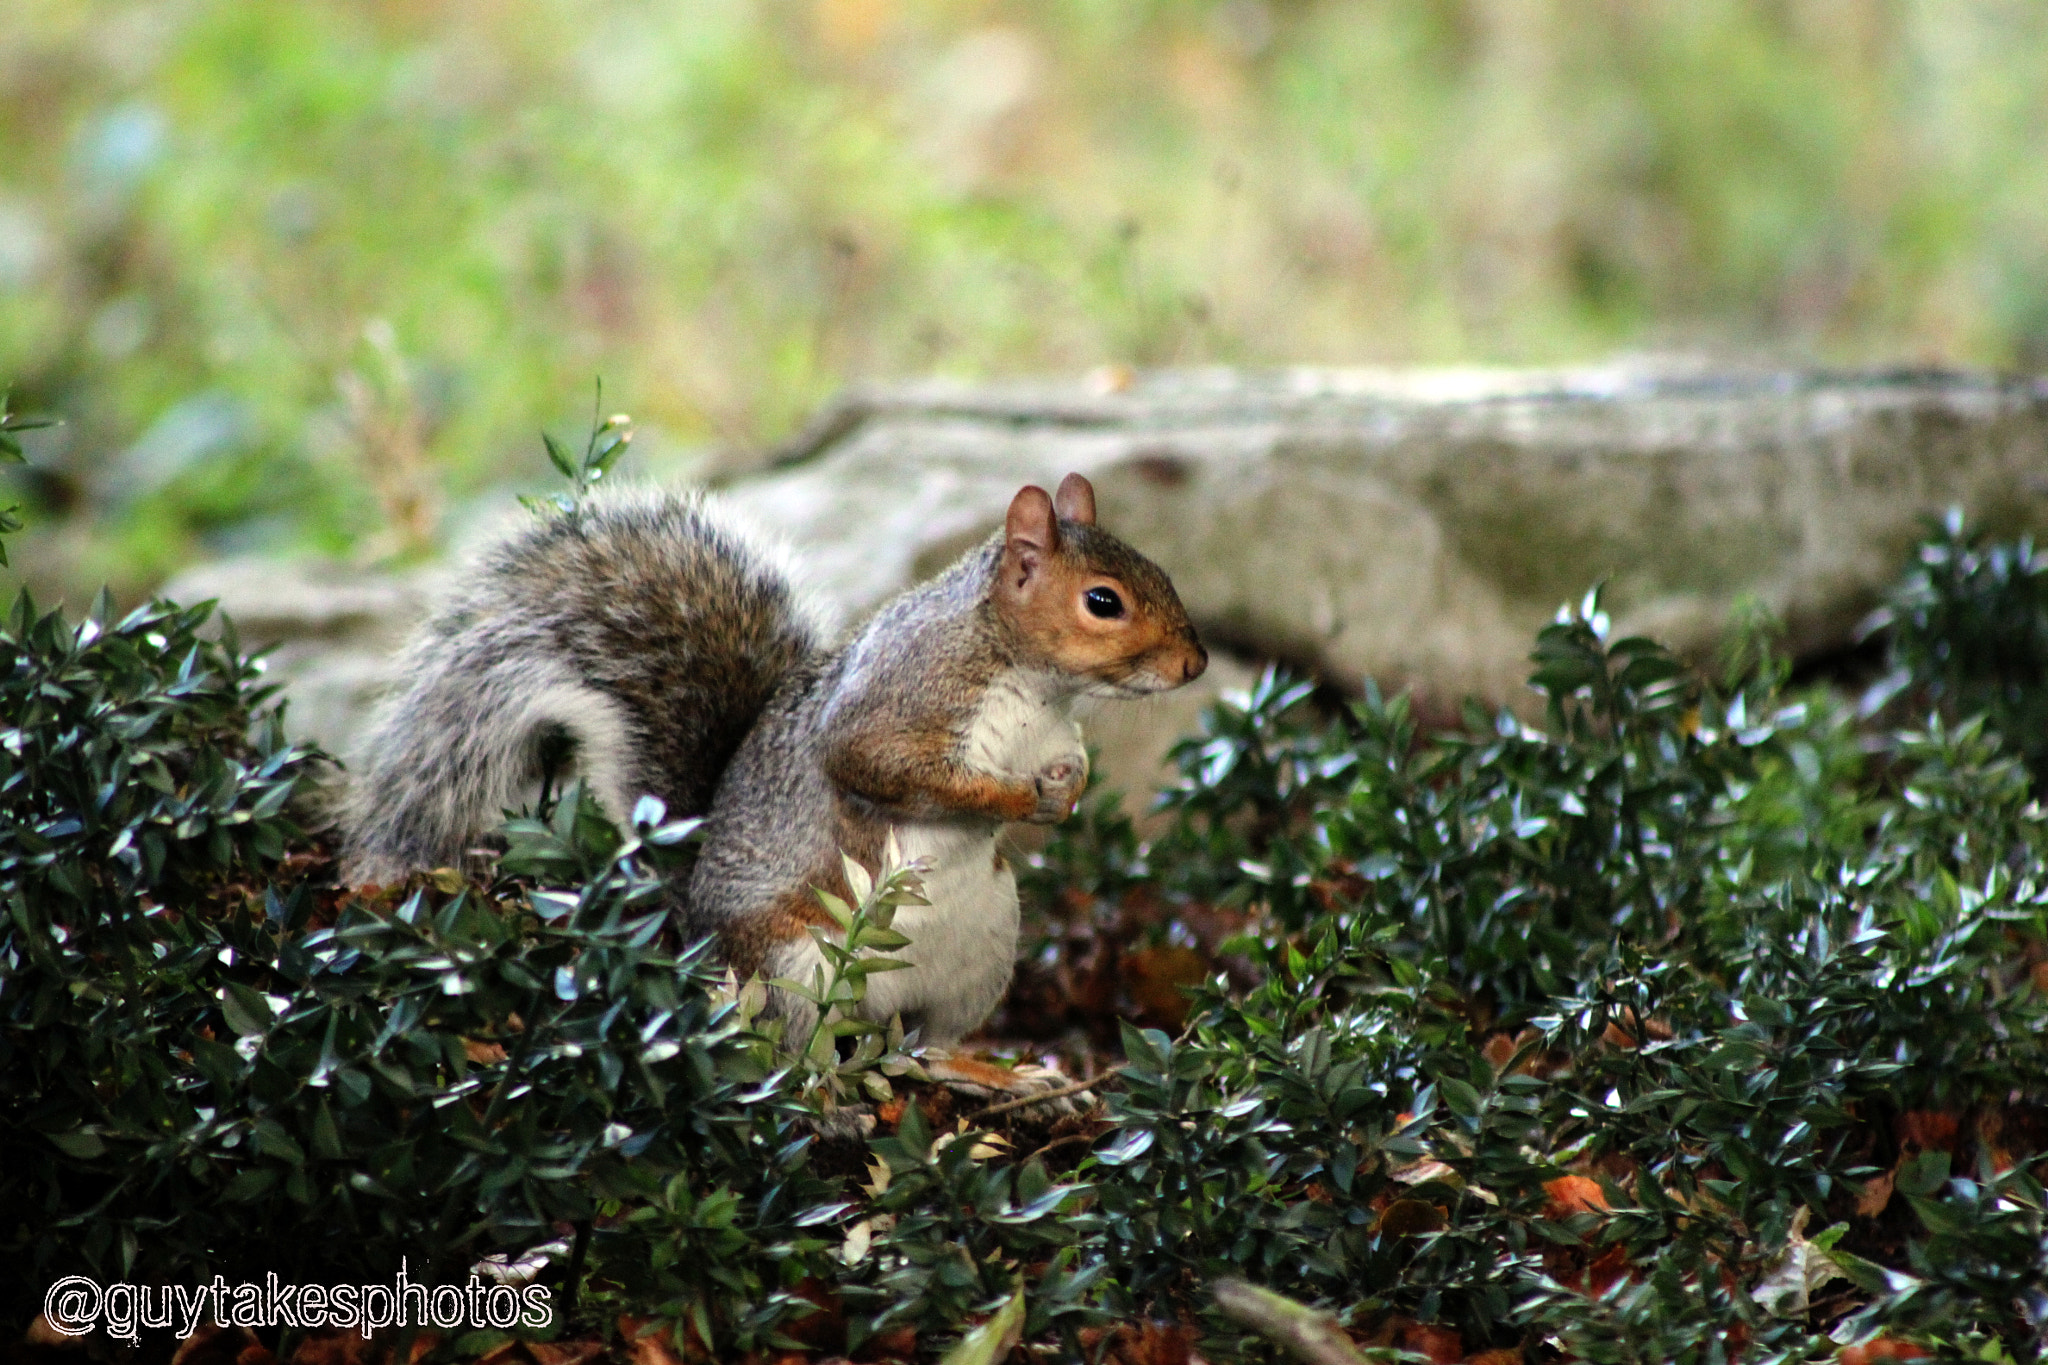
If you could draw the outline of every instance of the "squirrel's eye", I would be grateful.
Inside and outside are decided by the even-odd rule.
[[[1088,589],[1084,594],[1084,601],[1089,612],[1097,618],[1113,619],[1124,615],[1124,604],[1120,596],[1112,589],[1098,586]]]

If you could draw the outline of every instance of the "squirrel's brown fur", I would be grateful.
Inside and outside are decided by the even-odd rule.
[[[897,596],[835,649],[821,649],[785,573],[694,496],[609,495],[515,538],[484,561],[450,609],[434,619],[404,657],[408,684],[387,706],[366,748],[347,818],[347,873],[377,880],[457,859],[537,775],[549,745],[573,744],[578,767],[617,816],[645,791],[663,797],[672,816],[707,815],[704,845],[679,910],[688,933],[714,935],[736,971],[807,978],[816,950],[809,927],[827,923],[813,889],[846,893],[841,852],[874,869],[892,828],[910,856],[927,858],[930,905],[898,912],[913,969],[872,976],[865,1013],[923,1025],[930,1040],[954,1039],[980,1021],[1007,983],[1016,934],[1015,885],[993,842],[1002,822],[1063,819],[1086,781],[1086,758],[1065,708],[1078,695],[1136,696],[1178,685],[1201,673],[1207,659],[1167,578],[1155,565],[1094,525],[1093,489],[1071,474],[1054,498],[1028,487],[1013,500],[1005,528],[937,578]]]

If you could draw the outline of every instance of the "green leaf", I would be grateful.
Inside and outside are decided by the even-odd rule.
[[[1438,1087],[1446,1103],[1455,1113],[1468,1118],[1477,1117],[1483,1109],[1483,1100],[1478,1091],[1470,1084],[1454,1077],[1444,1077],[1439,1080]]]
[[[1932,1198],[1909,1194],[1905,1198],[1927,1231],[1940,1236],[1962,1236],[1972,1231],[1972,1224],[1961,1209]]]
[[[1126,1021],[1118,1021],[1125,1055],[1132,1067],[1154,1074],[1164,1074],[1168,1068],[1172,1044],[1163,1032],[1155,1029],[1140,1029]]]
[[[1007,1357],[1020,1340],[1025,1318],[1025,1294],[1020,1280],[1017,1288],[987,1321],[967,1334],[942,1357],[940,1365],[993,1365]]]
[[[896,1137],[904,1149],[921,1159],[929,1153],[932,1139],[922,1112],[915,1103],[907,1103],[898,1124]]]
[[[222,1191],[222,1199],[230,1203],[241,1203],[250,1202],[264,1195],[276,1185],[281,1177],[279,1168],[267,1165],[250,1167],[237,1174]]]
[[[799,982],[794,979],[785,977],[771,978],[766,984],[771,988],[787,992],[810,1003],[814,1006],[822,1008],[825,1003],[824,997],[811,984]]]
[[[311,1137],[314,1153],[324,1159],[339,1160],[347,1157],[347,1150],[328,1103],[323,1099],[315,1109]],[[463,1112],[468,1112],[465,1106]]]
[[[1921,1152],[1902,1164],[1896,1182],[1898,1192],[1911,1196],[1926,1196],[1934,1194],[1946,1184],[1950,1174],[1951,1160],[1949,1153],[1936,1149]]]
[[[853,922],[853,910],[845,901],[825,889],[813,887],[814,895],[821,905],[843,932],[851,929]]]
[[[1107,1166],[1121,1166],[1134,1161],[1153,1147],[1156,1135],[1151,1129],[1133,1128],[1119,1133],[1107,1146],[1095,1149],[1092,1153],[1093,1159],[1100,1164]]]
[[[1869,1294],[1884,1294],[1890,1292],[1892,1273],[1881,1266],[1838,1248],[1832,1248],[1823,1253],[1856,1287]]]
[[[548,458],[555,468],[563,477],[573,480],[578,477],[578,465],[566,449],[552,436],[543,432],[542,437]]]
[[[303,1165],[306,1159],[304,1151],[300,1146],[275,1119],[266,1118],[257,1120],[254,1126],[255,1140],[258,1150],[267,1155],[279,1158],[295,1165]]]
[[[221,1008],[228,1026],[239,1036],[246,1037],[263,1033],[273,1020],[270,1006],[262,994],[247,986],[233,981],[223,984],[221,995]]]
[[[85,1128],[64,1133],[46,1134],[50,1142],[66,1155],[76,1159],[87,1160],[102,1156],[106,1150],[105,1143],[98,1134]]]

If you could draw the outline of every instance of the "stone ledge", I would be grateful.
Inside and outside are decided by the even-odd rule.
[[[820,593],[849,621],[946,563],[997,526],[1016,487],[1080,470],[1096,482],[1102,522],[1164,565],[1208,638],[1252,658],[1283,658],[1350,688],[1370,677],[1444,707],[1467,695],[1523,706],[1529,641],[1560,605],[1604,578],[1617,632],[1653,634],[1700,658],[1711,654],[1738,599],[1756,598],[1786,621],[1795,655],[1841,649],[1922,530],[1922,518],[1959,504],[1974,522],[2005,534],[2048,529],[2048,383],[1955,372],[1743,373],[1621,364],[1575,370],[1168,372],[1088,384],[919,382],[853,393],[829,410],[774,468],[730,484],[725,496],[798,549]],[[344,752],[388,672],[388,656],[437,591],[434,572],[395,576],[250,561],[200,566],[165,587],[180,601],[217,596],[251,644],[278,644],[274,670],[294,699],[293,728]],[[1105,744],[1104,771],[1127,788],[1152,786],[1159,754],[1221,687],[1249,679],[1247,666],[1222,663],[1200,685],[1150,704],[1106,707],[1091,731]]]

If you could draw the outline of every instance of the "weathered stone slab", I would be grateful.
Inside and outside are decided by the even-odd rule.
[[[726,496],[799,549],[821,591],[848,621],[948,562],[998,524],[1016,487],[1080,470],[1095,481],[1102,522],[1166,566],[1206,638],[1256,658],[1284,658],[1352,688],[1371,677],[1444,705],[1468,694],[1519,705],[1531,636],[1560,606],[1603,578],[1617,632],[1653,634],[1697,655],[1709,655],[1738,599],[1753,596],[1786,620],[1794,653],[1813,656],[1844,645],[1931,515],[1952,504],[1999,533],[2048,529],[2048,384],[1956,373],[1726,374],[1615,366],[1575,371],[1296,371],[1167,373],[1096,386],[911,384],[848,397],[765,472],[734,483]],[[166,587],[180,601],[217,595],[251,642],[278,644],[273,665],[294,699],[293,727],[345,754],[394,648],[434,595],[432,572],[393,579],[324,567],[241,563],[195,569]],[[1223,685],[1244,685],[1250,669],[1221,657],[1203,683],[1144,706],[1105,706],[1092,727],[1113,780],[1138,790],[1150,786],[1158,755]]]
[[[804,548],[848,614],[867,609],[995,526],[1016,486],[1079,470],[1095,480],[1103,522],[1165,565],[1204,632],[1255,655],[1291,659],[1349,687],[1371,677],[1451,702],[1466,694],[1518,702],[1531,635],[1560,605],[1602,579],[1618,632],[1653,634],[1697,655],[1710,652],[1738,599],[1751,595],[1786,620],[1794,652],[1811,655],[1844,645],[1921,530],[1921,518],[1953,505],[2001,532],[2048,526],[2048,387],[2037,381],[1954,373],[1705,374],[1617,366],[1591,370],[1159,374],[1115,394],[1039,386],[908,386],[846,401],[780,469],[735,485],[732,497]]]
[[[320,744],[338,755],[347,753],[374,703],[392,683],[392,659],[414,625],[425,615],[447,581],[447,571],[436,568],[397,573],[360,569],[317,560],[287,561],[249,557],[196,566],[163,585],[163,595],[184,604],[217,599],[221,613],[232,619],[245,650],[264,650],[267,677],[284,685],[287,728],[295,737]]]

